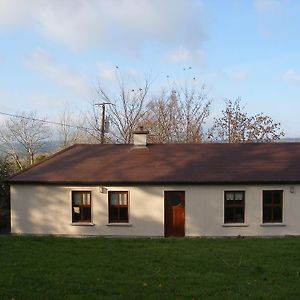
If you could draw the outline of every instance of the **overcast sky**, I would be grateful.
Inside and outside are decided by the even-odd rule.
[[[98,80],[105,86],[110,87],[116,76],[116,66],[123,75],[131,76],[139,80],[146,74],[151,74],[155,79],[156,87],[175,81],[183,80],[197,84],[205,83],[213,102],[213,116],[221,111],[223,99],[240,97],[250,113],[264,112],[282,123],[282,127],[289,137],[300,137],[300,1],[294,0],[95,0],[0,0],[0,111],[11,113],[36,110],[40,114],[52,119],[68,104],[81,109],[88,106],[94,95],[94,88]]]

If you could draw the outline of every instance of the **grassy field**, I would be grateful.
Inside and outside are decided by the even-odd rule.
[[[296,299],[300,299],[300,238],[238,239],[139,239],[73,238],[14,236],[0,236],[0,299],[149,299]]]

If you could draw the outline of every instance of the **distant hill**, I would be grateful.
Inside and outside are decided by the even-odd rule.
[[[300,142],[300,137],[295,138],[285,137],[287,138],[283,138],[278,141],[279,142],[292,142],[290,143],[295,142]]]
[[[59,141],[47,141],[43,147],[42,148],[40,152],[43,153],[49,153],[54,152],[60,150],[59,147]]]
[[[59,141],[46,141],[44,146],[43,146],[39,152],[39,154],[48,153],[48,154],[51,153],[61,150],[59,148]],[[16,150],[22,152],[20,151],[24,150],[20,145],[16,144]],[[3,155],[3,152],[1,152],[1,145],[6,145],[0,143],[0,156]]]

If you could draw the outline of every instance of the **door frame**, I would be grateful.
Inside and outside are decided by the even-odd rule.
[[[186,191],[184,190],[164,190],[164,236],[167,237],[172,236],[181,237],[185,237],[185,229],[186,225],[185,210],[185,197]],[[175,192],[182,193],[183,197],[183,199],[181,199],[181,206],[183,206],[183,219],[182,223],[183,229],[183,235],[177,235],[179,236],[173,235],[171,235],[167,234],[167,225],[166,218],[167,220],[168,207],[166,204],[167,199],[166,196],[167,193],[173,193],[172,192],[177,193]]]

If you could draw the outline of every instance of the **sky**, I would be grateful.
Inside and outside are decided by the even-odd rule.
[[[219,115],[224,105],[224,100],[241,98],[246,110],[251,114],[263,112],[280,122],[287,137],[300,137],[300,1],[296,0],[25,0],[0,0],[0,111],[8,113],[29,112],[33,111],[54,121],[66,106],[81,110],[91,105],[98,83],[108,89],[114,89],[117,73],[127,78],[133,78],[135,82],[143,82],[146,75],[153,78],[153,94],[162,87],[179,81],[198,86],[205,84],[209,97],[213,100],[211,118]]]

